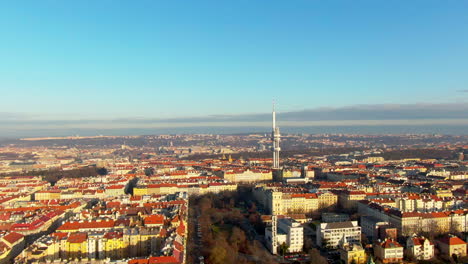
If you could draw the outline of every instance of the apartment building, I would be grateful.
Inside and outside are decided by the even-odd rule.
[[[416,259],[421,260],[428,260],[433,258],[434,256],[434,244],[428,239],[422,236],[418,236],[414,235],[413,236],[408,238],[407,240],[406,247],[406,251],[409,256],[414,256]]]
[[[340,241],[343,243],[349,243],[349,244],[361,242],[361,227],[359,226],[357,221],[348,221],[344,222],[322,223],[317,226],[316,235],[317,233],[316,241],[317,245],[321,247],[330,248],[338,248]]]
[[[396,241],[392,239],[386,239],[382,241],[375,243],[374,248],[374,256],[383,263],[401,263],[403,259],[404,253],[404,249],[402,245],[401,245]]]

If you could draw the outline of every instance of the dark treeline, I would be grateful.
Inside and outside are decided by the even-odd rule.
[[[67,170],[55,169],[36,171],[31,171],[23,173],[16,173],[4,174],[0,175],[1,176],[42,176],[43,180],[47,181],[53,185],[62,178],[77,178],[90,177],[107,174],[107,170],[104,168],[98,168],[94,166],[88,166],[90,167],[85,167],[71,170]]]
[[[455,154],[456,154],[453,150],[439,149],[431,149],[423,148],[421,149],[407,149],[387,151],[379,155],[387,160],[410,159],[410,158],[433,159],[452,159],[456,158]],[[372,155],[375,156],[377,155]]]

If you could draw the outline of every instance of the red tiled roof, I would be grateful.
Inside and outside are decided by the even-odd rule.
[[[294,198],[300,198],[302,197],[308,199],[316,199],[318,198],[317,194],[311,193],[299,193],[297,194],[291,194],[291,197]]]
[[[381,243],[380,244],[381,247],[384,248],[391,248],[402,247],[399,243],[391,239],[387,239]]]
[[[132,259],[134,260],[130,260],[129,259],[128,264],[148,264],[149,260],[147,259]]]
[[[104,238],[108,239],[112,239],[119,238],[123,237],[123,233],[121,232],[107,232],[104,236]]]
[[[180,263],[175,257],[171,256],[161,256],[159,257],[152,257],[150,258],[148,263],[151,264],[175,264]]]
[[[183,236],[185,235],[185,227],[183,221],[180,221],[180,223],[176,230],[178,235]]]
[[[184,251],[184,246],[180,243],[176,241],[174,241],[174,245],[173,243],[175,250],[178,250],[180,252]]]
[[[80,223],[78,222],[66,222],[56,230],[74,230],[83,229],[104,228],[110,228],[114,227],[115,221],[111,219],[107,219],[103,221],[85,221]]]
[[[426,238],[418,237],[414,237],[413,239],[412,237],[413,244],[416,245],[423,245],[426,239],[427,241],[428,239]],[[433,243],[429,240],[429,242],[432,246]]]
[[[73,233],[68,237],[67,242],[72,243],[82,243],[87,240],[87,233]]]
[[[24,237],[23,235],[15,232],[12,232],[7,235],[3,237],[4,240],[11,244],[13,244]]]
[[[151,215],[144,218],[144,224],[147,225],[163,225],[164,223],[165,218],[164,215],[154,214],[155,215]]]
[[[447,236],[440,239],[438,240],[441,242],[448,245],[458,245],[467,244],[463,240],[457,237],[449,237]]]
[[[59,239],[59,240],[64,238],[67,237],[68,237],[68,233],[62,233],[58,232],[60,233],[52,233],[51,236],[53,236]]]

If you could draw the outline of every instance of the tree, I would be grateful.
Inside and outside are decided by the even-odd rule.
[[[304,243],[303,248],[304,252],[309,252],[313,247],[313,242],[311,237],[309,236],[305,236],[304,239]]]
[[[234,246],[239,247],[244,244],[245,244],[246,237],[244,231],[237,227],[233,227],[229,239],[229,243]]]
[[[150,167],[149,168],[145,168],[144,171],[144,172],[146,176],[150,176],[154,174],[154,168]]]
[[[208,259],[210,263],[215,264],[223,264],[225,263],[226,253],[226,249],[222,246],[217,245],[213,247],[209,255]]]
[[[279,246],[279,251],[280,255],[284,256],[288,251],[289,250],[289,246],[284,242]]]
[[[103,176],[108,174],[108,170],[106,168],[102,167],[103,168],[99,168],[96,170],[99,175]]]
[[[212,203],[211,199],[207,198],[209,197],[204,197],[199,201],[198,206],[199,204],[199,208],[201,212],[205,212],[212,207]]]
[[[328,264],[328,263],[327,259],[322,256],[321,255],[319,250],[315,248],[309,251],[309,254],[310,264]]]

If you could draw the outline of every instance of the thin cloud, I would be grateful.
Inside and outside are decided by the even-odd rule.
[[[465,90],[459,90],[456,92],[464,93],[468,93],[468,89],[463,89]]]
[[[452,103],[450,104],[391,104],[357,105],[344,107],[307,109],[305,110],[289,112],[278,112],[278,118],[280,125],[294,124],[298,125],[315,123],[318,124],[330,122],[334,123],[345,122],[350,125],[353,123],[359,124],[368,123],[374,121],[386,122],[392,120],[411,120],[428,123],[438,123],[447,121],[457,122],[453,120],[468,120],[468,103]],[[36,119],[32,116],[22,114],[8,113],[0,113],[0,128],[29,128],[27,129],[54,127],[86,127],[91,128],[126,127],[124,126],[135,127],[160,126],[173,127],[179,126],[222,125],[244,124],[255,125],[266,125],[270,122],[271,114],[267,113],[235,115],[215,115],[196,117],[168,118],[133,118],[99,119],[68,120],[62,119],[52,120]]]

